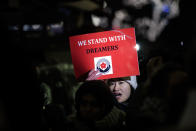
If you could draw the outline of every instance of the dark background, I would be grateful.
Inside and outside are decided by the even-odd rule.
[[[29,125],[28,128],[39,126],[39,116],[36,112],[40,102],[39,85],[41,80],[40,76],[41,72],[45,73],[50,69],[54,67],[58,68],[63,74],[68,85],[71,87],[75,86],[75,80],[71,58],[69,44],[69,36],[105,30],[112,30],[115,26],[113,22],[115,18],[115,13],[120,10],[124,10],[129,15],[121,21],[121,25],[116,28],[136,27],[136,41],[140,44],[140,49],[138,52],[138,57],[141,75],[137,77],[139,81],[143,81],[146,77],[145,70],[145,65],[149,58],[155,55],[163,53],[168,59],[184,64],[184,57],[186,52],[189,52],[189,47],[192,43],[195,33],[195,10],[193,1],[179,0],[179,14],[172,18],[166,18],[169,14],[168,12],[163,10],[159,20],[167,19],[167,23],[154,40],[150,40],[147,36],[146,31],[150,28],[147,26],[142,28],[142,30],[137,26],[136,21],[141,18],[146,18],[153,21],[153,10],[155,6],[153,3],[149,3],[137,8],[137,7],[125,4],[120,0],[116,1],[106,0],[107,6],[103,7],[105,1],[101,0],[90,1],[88,4],[82,3],[70,6],[68,2],[76,2],[76,0],[70,0],[66,1],[58,0],[50,0],[46,1],[42,0],[31,0],[27,1],[23,0],[13,0],[3,1],[0,2],[1,45],[2,75],[3,81],[1,89],[5,90],[3,97],[8,116],[13,120],[13,124],[16,127],[24,127],[21,125]],[[107,19],[105,23],[103,23],[98,26],[94,25],[91,18],[92,14],[98,17]]]

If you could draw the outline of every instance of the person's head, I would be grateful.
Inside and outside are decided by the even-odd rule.
[[[148,78],[148,79],[144,85],[145,88],[148,88],[149,95],[151,95],[163,98],[170,98],[170,97],[178,95],[181,98],[184,93],[185,95],[188,88],[189,80],[188,80],[189,78],[187,73],[181,65],[170,62],[167,63],[163,64],[157,71],[153,72],[152,76]],[[180,94],[182,95],[179,95]]]
[[[76,104],[77,116],[82,120],[87,121],[91,121],[98,120],[102,118],[112,109],[113,105],[113,97],[109,89],[109,88],[105,82],[98,80],[93,80],[91,81],[87,81],[82,84],[77,91],[75,100]]]
[[[174,123],[178,121],[182,114],[184,110],[187,103],[187,98],[188,91],[190,87],[189,84],[190,84],[189,79],[188,73],[185,71],[183,66],[172,62],[168,62],[168,63],[163,64],[159,69],[154,72],[153,72],[152,76],[148,78],[148,80],[144,83],[143,87],[145,87],[142,89],[146,90],[146,95],[145,97],[149,100],[154,101],[154,100],[158,101],[155,103],[160,103],[160,106],[154,106],[153,108],[161,109],[164,113],[163,112],[165,119],[164,121],[170,123]],[[151,109],[151,103],[150,105],[148,101],[148,105]]]
[[[133,94],[135,89],[137,86],[136,77],[130,77],[133,79],[129,80],[122,78],[117,78],[109,79],[107,83],[108,83],[110,90],[113,94],[119,103],[121,103],[125,102],[130,99],[132,94]]]

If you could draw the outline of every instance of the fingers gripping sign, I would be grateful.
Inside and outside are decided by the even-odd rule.
[[[96,72],[93,68],[89,73],[87,79],[86,78],[87,82],[89,80],[97,80],[97,77],[98,79],[101,75],[102,77],[102,73],[98,71],[100,70],[96,70]]]

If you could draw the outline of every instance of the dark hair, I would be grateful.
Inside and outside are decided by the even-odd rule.
[[[93,80],[91,81],[87,81],[82,84],[77,91],[76,94],[75,98],[76,110],[79,110],[79,105],[81,101],[82,96],[86,95],[87,94],[92,94],[97,100],[100,105],[101,106],[105,106],[106,108],[105,107],[105,112],[103,114],[105,115],[110,112],[114,104],[114,99],[111,92],[110,91],[108,86],[104,81],[98,80]]]

